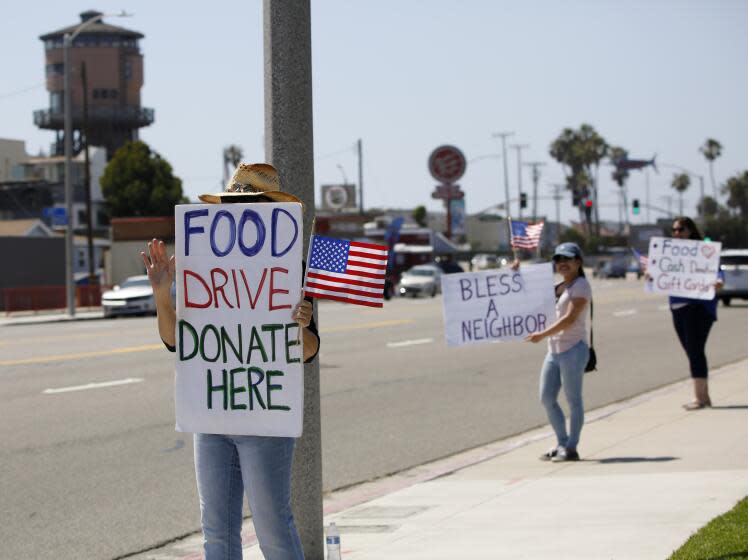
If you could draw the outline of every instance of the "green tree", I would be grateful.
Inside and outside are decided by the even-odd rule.
[[[717,188],[714,175],[713,163],[717,158],[721,156],[722,150],[722,145],[716,140],[712,138],[708,138],[705,142],[699,149],[706,159],[708,163],[714,198],[717,199]]]
[[[705,196],[699,203],[697,208],[698,214],[706,217],[707,219],[717,215],[720,209],[718,202],[713,198],[709,196]]]
[[[671,184],[672,188],[678,192],[679,198],[679,215],[683,216],[683,193],[689,188],[690,184],[690,178],[688,174],[684,173],[678,173],[674,175]]]
[[[411,216],[418,225],[422,227],[426,225],[427,212],[425,206],[419,205],[413,209]]]
[[[563,129],[560,135],[552,143],[549,151],[551,156],[561,164],[567,178],[567,188],[571,190],[579,208],[580,218],[584,220],[585,212],[584,199],[592,194],[594,209],[596,229],[599,233],[599,217],[597,189],[597,180],[600,161],[605,157],[608,151],[608,146],[606,142],[590,124],[582,124],[578,130],[567,128]],[[589,231],[590,223],[587,219]]]
[[[748,220],[748,171],[744,171],[728,179],[727,183],[723,186],[722,190],[728,197],[727,202],[727,206],[739,212],[743,220]]]
[[[181,180],[173,175],[171,165],[144,142],[138,141],[127,143],[116,151],[106,168],[100,180],[102,191],[112,216],[165,216],[173,214],[175,204],[184,201]]]
[[[720,241],[724,248],[743,248],[748,246],[748,225],[744,219],[740,216],[732,214],[722,206],[716,215],[707,217],[704,229],[704,233],[714,241]]]

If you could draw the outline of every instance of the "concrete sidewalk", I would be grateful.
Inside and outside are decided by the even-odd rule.
[[[548,428],[535,430],[377,480],[332,493],[324,498],[325,524],[333,522],[340,528],[343,560],[485,560],[514,559],[664,560],[706,522],[732,508],[748,491],[748,359],[712,372],[710,386],[714,408],[685,412],[680,406],[691,399],[690,379],[588,413],[579,449],[582,461],[574,463],[539,462],[538,457],[556,442]],[[132,560],[200,560],[202,535],[197,534],[158,549],[135,555]],[[244,559],[262,560],[250,519],[243,525]]]
[[[680,407],[691,398],[690,380],[590,413],[579,447],[583,460],[577,463],[546,463],[537,458],[555,442],[546,428],[330,496],[325,503],[326,525],[334,521],[340,528],[343,560],[534,559],[665,559],[698,529],[714,517],[732,508],[748,491],[748,360],[714,371],[710,382],[714,407],[689,413]],[[245,558],[263,558],[256,545],[246,548]]]

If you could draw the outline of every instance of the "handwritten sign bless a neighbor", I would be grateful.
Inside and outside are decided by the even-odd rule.
[[[254,204],[224,204],[180,205],[175,208],[176,237],[177,341],[175,402],[177,430],[184,432],[298,437],[302,431],[303,395],[303,356],[297,325],[291,318],[292,309],[299,300],[302,280],[302,206],[294,203],[258,203]]]
[[[552,264],[523,265],[517,272],[508,268],[442,276],[443,307],[446,342],[449,346],[524,339],[527,335],[544,329],[555,320],[555,303]]]
[[[712,300],[715,296],[715,285],[718,275],[721,243],[717,242],[657,237],[651,237],[648,256],[647,272],[651,279],[648,283],[648,291],[695,299]]]

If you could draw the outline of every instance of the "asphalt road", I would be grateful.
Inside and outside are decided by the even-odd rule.
[[[190,436],[173,431],[173,357],[159,345],[152,317],[36,325],[0,327],[0,441],[0,540],[0,558],[77,558],[112,559],[200,530]],[[320,307],[324,489],[330,490],[391,473],[516,433],[546,422],[537,398],[537,377],[545,346],[522,343],[491,344],[448,349],[443,341],[441,299],[392,300],[382,311],[324,303]],[[686,358],[678,345],[663,297],[642,294],[640,282],[610,280],[593,283],[595,298],[595,334],[600,370],[585,377],[586,409],[637,394],[687,376]],[[748,322],[748,305],[722,306],[707,349],[712,368],[748,357],[745,333]],[[584,436],[579,451],[584,454]]]

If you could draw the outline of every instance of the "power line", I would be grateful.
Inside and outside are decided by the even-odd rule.
[[[2,94],[0,94],[0,99],[4,99],[7,98],[34,90],[38,89],[46,85],[44,82],[38,84],[10,92]]]
[[[356,149],[357,144],[353,144],[343,149],[333,152],[322,155],[314,158],[316,162],[317,161],[333,157]]]

